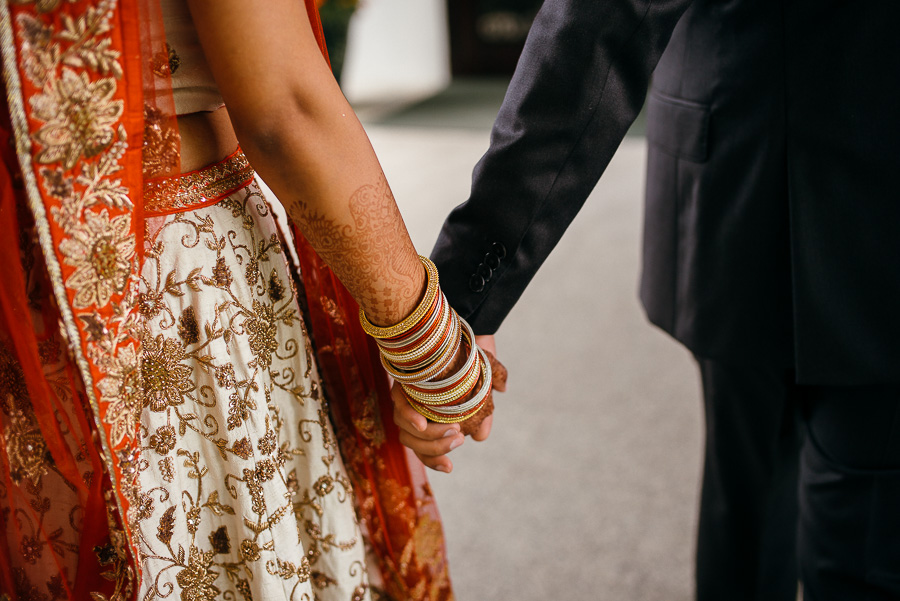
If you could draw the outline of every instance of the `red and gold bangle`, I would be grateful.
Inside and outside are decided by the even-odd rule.
[[[412,390],[415,394],[415,398],[419,399],[436,400],[438,397],[443,396],[468,384],[468,390],[465,394],[473,388],[479,377],[480,370],[480,366],[477,362],[473,362],[468,371],[462,374],[462,377],[450,384],[439,389],[428,389],[424,388],[419,384],[403,384],[404,390]]]
[[[382,364],[391,376],[396,380],[402,382],[418,382],[425,381],[436,376],[447,367],[455,356],[461,343],[461,335],[458,335],[451,339],[434,363],[423,369],[418,371],[408,372],[399,370],[391,365],[385,358],[382,353],[381,358]]]
[[[451,401],[456,398],[465,398],[475,385],[480,371],[479,358],[471,330],[467,325],[463,330],[463,337],[468,350],[468,355],[465,363],[459,370],[441,380],[429,380],[416,382],[402,383],[410,396],[427,404],[441,404]]]
[[[422,349],[413,357],[406,361],[398,361],[385,354],[385,356],[395,368],[404,372],[415,372],[424,369],[431,363],[439,361],[445,353],[449,352],[449,348],[455,345],[460,336],[460,328],[457,317],[451,313],[449,320],[449,325],[439,333],[440,337],[435,339],[433,343],[430,344],[428,349]]]
[[[384,327],[377,326],[371,323],[361,308],[360,310],[360,322],[365,332],[374,338],[379,339],[393,338],[408,332],[419,323],[421,319],[433,302],[439,289],[438,272],[434,263],[424,256],[419,255],[420,260],[426,269],[427,279],[426,293],[422,300],[409,316],[401,322],[392,326]]]
[[[444,311],[436,327],[432,328],[427,338],[418,345],[407,351],[403,352],[396,352],[393,350],[388,350],[380,345],[381,351],[388,360],[393,364],[399,367],[404,367],[416,364],[431,355],[434,350],[440,347],[442,340],[444,340],[450,331],[452,315],[452,311]]]
[[[451,416],[436,413],[423,406],[413,402],[410,403],[413,409],[425,417],[430,421],[437,423],[449,424],[462,422],[478,413],[484,406],[484,399],[480,404],[474,409],[467,413],[459,415]]]
[[[483,352],[479,349],[482,360],[482,376],[480,389],[472,398],[464,402],[453,405],[446,405],[439,407],[425,406],[410,399],[410,405],[418,412],[432,421],[439,423],[459,423],[474,415],[484,407],[486,398],[491,389],[491,370],[489,362]]]
[[[462,318],[458,318],[463,339],[467,342],[468,353],[466,361],[462,367],[454,374],[448,376],[441,380],[434,381],[430,380],[418,382],[414,382],[417,387],[427,392],[436,391],[455,384],[464,376],[478,359],[478,355],[475,351],[474,334],[470,326]]]
[[[481,375],[480,365],[476,363],[469,372],[456,384],[441,391],[429,392],[420,391],[415,385],[407,384],[402,384],[402,387],[409,397],[420,403],[428,405],[443,405],[467,396],[475,387]]]

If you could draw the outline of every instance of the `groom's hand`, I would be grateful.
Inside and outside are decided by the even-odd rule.
[[[475,336],[476,344],[486,352],[490,361],[493,374],[492,381],[492,392],[505,392],[507,387],[507,382],[508,372],[505,367],[496,357],[497,353],[495,339],[493,335]],[[477,441],[483,441],[487,439],[490,433],[492,425],[493,413],[483,420],[476,432],[472,434],[472,438]]]
[[[411,407],[401,386],[395,381],[391,393],[394,404],[394,422],[400,428],[399,441],[412,450],[426,466],[449,474],[453,467],[451,460],[446,456],[449,452],[463,444],[465,438],[460,432],[459,424],[441,424],[430,422]],[[493,390],[499,392],[506,391],[507,370],[496,358],[496,347],[493,335],[489,336],[476,336],[476,344],[489,353],[493,372]],[[493,415],[487,416],[472,437],[475,441],[483,441],[490,435]]]

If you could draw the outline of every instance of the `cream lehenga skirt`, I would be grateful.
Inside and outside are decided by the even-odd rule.
[[[298,289],[289,270],[276,222],[244,156],[238,151],[220,163],[164,182],[147,200],[145,253],[142,271],[141,309],[147,325],[142,336],[145,404],[141,418],[142,461],[138,533],[143,577],[139,599],[348,601],[369,598],[363,541],[355,515],[352,492],[337,446],[298,302]]]

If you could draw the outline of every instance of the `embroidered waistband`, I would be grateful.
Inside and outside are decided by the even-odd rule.
[[[170,177],[146,180],[143,190],[145,215],[174,213],[189,210],[214,203],[246,185],[254,177],[254,172],[242,151],[238,149],[223,160],[198,170]]]

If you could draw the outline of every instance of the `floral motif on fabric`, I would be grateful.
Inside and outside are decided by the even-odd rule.
[[[267,599],[341,601],[370,599],[363,540],[356,520],[351,487],[343,467],[298,305],[274,219],[254,183],[215,204],[191,211],[150,218],[140,294],[147,321],[143,334],[142,361],[144,406],[141,415],[141,492],[137,513],[144,579],[140,599]]]

